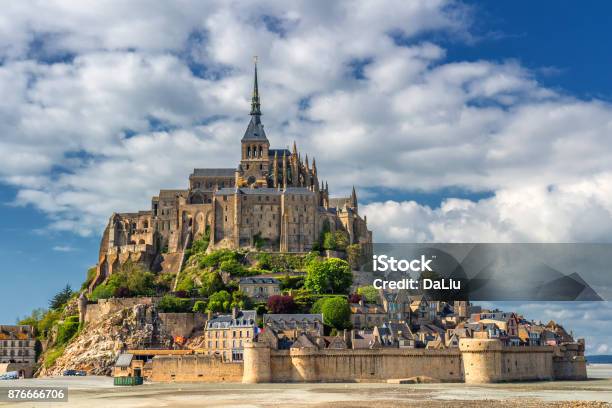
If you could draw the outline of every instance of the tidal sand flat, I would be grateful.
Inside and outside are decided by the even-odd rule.
[[[579,382],[541,382],[471,385],[461,383],[443,384],[368,384],[364,383],[336,384],[216,384],[177,383],[173,384],[146,383],[142,386],[132,387],[114,387],[110,377],[59,377],[8,381],[0,383],[0,387],[14,386],[69,387],[69,402],[60,406],[95,408],[150,407],[293,407],[367,407],[379,406],[392,407],[512,407],[612,407],[612,365],[590,365],[588,369],[590,380]],[[57,407],[58,403],[0,403],[0,406]]]

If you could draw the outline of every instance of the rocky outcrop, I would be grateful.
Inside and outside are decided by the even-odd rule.
[[[64,370],[69,369],[85,370],[91,375],[110,375],[112,367],[118,353],[127,349],[135,349],[148,347],[171,346],[172,338],[160,329],[156,311],[153,305],[139,304],[129,308],[126,308],[106,316],[98,321],[87,324],[75,338],[66,346],[63,354],[48,368],[40,368],[39,376],[61,375]]]

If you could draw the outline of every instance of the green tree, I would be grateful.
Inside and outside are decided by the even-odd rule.
[[[304,287],[312,292],[320,294],[329,293],[347,293],[352,283],[352,273],[347,262],[337,258],[331,258],[321,262],[311,262],[307,268],[307,275],[304,283]]]
[[[188,312],[192,310],[191,303],[191,299],[185,299],[179,298],[175,296],[169,295],[164,295],[158,304],[158,309],[166,313],[183,313]]]
[[[379,291],[371,285],[366,285],[368,286],[363,286],[358,288],[357,290],[357,294],[361,295],[365,300],[368,303],[377,303],[379,300]]]
[[[232,299],[231,295],[225,290],[220,291],[215,293],[210,296],[209,301],[207,306],[207,310],[214,312],[227,312],[229,311]]]
[[[240,290],[235,290],[237,291],[232,292],[232,300],[231,307],[237,307],[242,310],[247,309],[250,307],[251,303],[249,298],[244,292]]]
[[[201,286],[199,290],[200,295],[208,297],[214,293],[224,289],[224,284],[220,276],[217,272],[213,271],[204,271],[200,276]]]
[[[347,299],[339,297],[331,297],[324,300],[321,306],[321,308],[323,315],[324,324],[325,324],[339,330],[351,328],[350,316],[351,314],[350,308]]]
[[[69,284],[67,284],[64,289],[57,293],[49,302],[49,308],[55,310],[59,310],[63,308],[70,299],[73,293],[73,292]]]
[[[220,270],[226,272],[230,273],[230,275],[236,276],[240,276],[244,273],[245,269],[243,265],[239,261],[235,259],[229,259],[221,262],[219,266]]]
[[[141,268],[138,268],[127,274],[127,286],[130,291],[134,294],[139,295],[153,295],[155,292],[154,288],[155,286],[155,275],[148,271],[146,271]]]
[[[193,312],[196,313],[205,313],[206,311],[207,303],[204,301],[199,300],[197,301],[196,301],[192,309]]]
[[[318,314],[322,313],[322,308],[323,304],[328,298],[323,297],[321,298],[320,298],[314,302],[311,308],[311,313],[314,314]]]

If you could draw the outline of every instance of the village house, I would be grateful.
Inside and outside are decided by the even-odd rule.
[[[35,347],[36,341],[33,327],[28,325],[0,325],[0,363],[22,363],[35,364]]]
[[[354,328],[360,329],[365,328],[370,328],[374,326],[383,324],[387,320],[388,316],[382,305],[372,304],[365,303],[362,298],[358,303],[350,303],[351,315],[351,322]]]
[[[285,339],[291,342],[295,341],[301,334],[306,334],[312,337],[318,337],[323,336],[324,327],[322,314],[263,314],[263,321],[264,329],[270,329],[275,332],[279,339]]]
[[[273,295],[280,295],[280,281],[275,278],[267,277],[247,277],[245,278],[241,278],[239,282],[239,289],[245,293],[250,298],[254,300],[266,300]]]
[[[379,326],[374,327],[372,335],[383,347],[406,348],[416,348],[416,340],[414,335],[408,324],[404,323],[387,322]]]
[[[218,355],[222,357],[224,361],[242,361],[244,344],[248,339],[252,339],[255,334],[257,329],[256,320],[256,312],[252,310],[241,311],[234,307],[231,315],[221,315],[209,320],[206,325],[205,330],[204,351],[210,355]]]

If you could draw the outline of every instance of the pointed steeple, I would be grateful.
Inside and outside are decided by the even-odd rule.
[[[317,176],[316,160],[317,159],[313,157],[312,162],[312,170],[313,176]]]
[[[357,200],[356,191],[354,185],[353,186],[351,196],[351,205],[353,208],[357,208]]]
[[[261,117],[260,102],[258,88],[257,65],[257,57],[254,57],[254,84],[251,105],[251,119],[243,137],[241,141],[250,141],[267,142],[267,138],[265,133],[263,124],[261,122]]]
[[[250,115],[254,115],[261,116],[260,103],[258,89],[257,63],[257,55],[254,58],[254,85],[251,106],[251,110]]]

